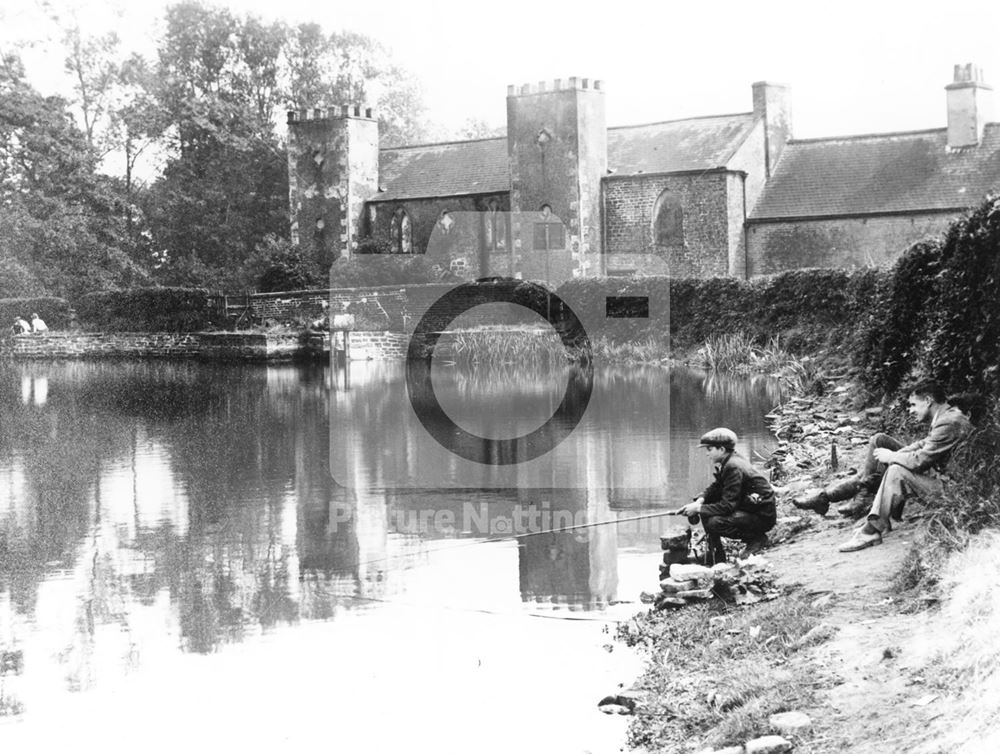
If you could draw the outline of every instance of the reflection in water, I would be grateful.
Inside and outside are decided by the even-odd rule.
[[[680,504],[706,484],[709,471],[695,445],[704,428],[726,424],[741,434],[741,450],[748,454],[768,443],[760,418],[777,400],[773,385],[655,369],[599,369],[594,376],[595,410],[565,456],[578,484],[567,490],[536,484],[445,489],[393,488],[385,480],[409,477],[424,465],[451,462],[429,448],[403,407],[407,401],[400,364],[354,364],[350,390],[331,392],[333,374],[317,366],[229,366],[188,363],[0,364],[0,651],[21,653],[24,670],[2,676],[0,714],[54,708],[53,693],[92,690],[144,667],[168,667],[177,653],[206,654],[290,627],[351,615],[362,617],[415,597],[502,614],[539,609],[602,610],[619,598],[622,552],[658,550],[658,520],[637,527],[601,526],[564,533],[544,533],[546,529],[597,522]],[[537,411],[551,411],[548,392],[574,388],[572,376],[507,373],[496,375],[451,373],[454,390],[481,402],[480,411],[538,424]],[[346,449],[350,477],[344,487],[330,475],[330,437]],[[508,547],[473,544],[513,532],[531,535]],[[352,414],[349,425],[327,424],[332,400]],[[511,394],[540,396],[538,401],[510,400]]]

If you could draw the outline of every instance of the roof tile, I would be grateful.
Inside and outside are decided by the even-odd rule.
[[[750,220],[816,216],[836,216],[930,210],[961,209],[977,203],[987,193],[1000,187],[1000,123],[987,124],[981,145],[951,150],[947,148],[947,129],[914,132],[788,142],[775,172],[750,216]]]

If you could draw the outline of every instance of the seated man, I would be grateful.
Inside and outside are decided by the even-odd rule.
[[[883,534],[891,530],[891,519],[901,521],[904,502],[910,496],[933,497],[941,492],[943,483],[939,476],[955,448],[971,431],[970,419],[957,407],[947,403],[943,389],[936,382],[924,381],[911,388],[908,395],[909,413],[918,421],[930,423],[930,433],[924,438],[905,446],[899,441],[885,434],[877,434],[870,440],[864,468],[860,475],[839,483],[840,492],[829,488],[812,499],[793,503],[798,507],[814,509],[823,514],[835,498],[830,492],[854,494],[863,487],[878,486],[864,526],[850,540],[838,549],[844,552],[851,552],[881,543]]]
[[[776,523],[775,495],[769,481],[743,457],[735,452],[736,434],[727,428],[717,428],[700,437],[699,447],[705,447],[708,458],[714,467],[714,480],[696,500],[683,507],[679,512],[689,516],[700,514],[705,531],[709,538],[710,552],[716,562],[725,562],[725,554],[721,537],[743,540],[746,544],[741,557],[758,552],[768,545],[767,533]]]
[[[31,327],[33,332],[37,333],[48,332],[48,327],[45,322],[41,319],[37,313],[32,313]]]

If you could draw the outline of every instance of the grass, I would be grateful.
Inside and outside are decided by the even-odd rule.
[[[716,747],[741,744],[748,740],[772,732],[767,721],[770,715],[811,705],[814,700],[815,673],[795,661],[795,655],[830,635],[815,631],[805,643],[802,638],[818,625],[821,611],[800,597],[788,596],[742,609],[722,605],[690,606],[675,612],[651,612],[619,627],[617,637],[628,645],[644,648],[650,662],[635,686],[651,691],[652,703],[630,724],[628,746],[670,751],[695,744]]]
[[[816,362],[807,358],[798,358],[782,347],[778,336],[774,336],[762,345],[749,335],[743,332],[721,334],[710,338],[697,352],[703,366],[710,371],[740,375],[755,374],[774,374],[789,381],[793,389],[807,390],[818,376]]]
[[[912,751],[997,751],[1000,747],[1000,734],[995,723],[1000,717],[1000,645],[996,640],[1000,627],[1000,531],[990,529],[968,537],[963,547],[938,560],[936,584],[942,596],[939,609],[927,613],[915,643],[920,653],[910,672],[927,680],[927,691],[938,695],[943,717],[926,739],[932,742],[930,749],[913,748]]]
[[[603,335],[593,341],[592,346],[594,360],[605,363],[612,363],[659,364],[670,359],[669,346],[652,338],[647,338],[640,341],[614,341]]]

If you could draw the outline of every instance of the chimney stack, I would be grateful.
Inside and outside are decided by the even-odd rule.
[[[765,173],[767,178],[772,175],[786,143],[792,136],[790,88],[786,85],[762,81],[752,83],[754,117],[763,122],[765,143]]]
[[[987,86],[984,82],[981,68],[969,63],[964,65],[959,64],[954,66],[954,82],[946,86],[948,118],[948,148],[958,148],[978,145],[981,141],[985,124],[989,119],[992,87]]]

